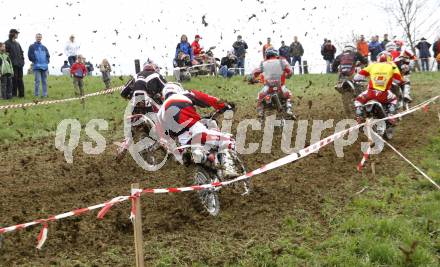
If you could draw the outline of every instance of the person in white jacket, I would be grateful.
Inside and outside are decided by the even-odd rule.
[[[76,61],[78,54],[79,54],[80,46],[76,41],[75,43],[75,39],[74,35],[71,35],[68,42],[66,44],[65,49],[65,53],[68,58],[69,65],[72,66]]]

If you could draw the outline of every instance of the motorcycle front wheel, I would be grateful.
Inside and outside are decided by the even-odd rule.
[[[193,203],[195,210],[203,214],[214,216],[218,215],[220,211],[220,204],[218,192],[218,188],[210,188],[203,190],[197,191],[194,195],[195,199],[193,199]],[[194,181],[196,185],[200,185],[213,183],[219,181],[215,174],[208,171],[202,166],[197,166],[194,177]]]

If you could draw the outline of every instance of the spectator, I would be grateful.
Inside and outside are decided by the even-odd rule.
[[[83,79],[87,74],[87,70],[84,62],[85,60],[84,56],[78,55],[77,58],[76,62],[72,65],[70,73],[71,73],[73,79],[73,83],[75,91],[75,96],[81,95],[79,96],[84,96],[84,88],[83,90],[84,84]]]
[[[199,42],[202,38],[199,34],[195,35],[195,39],[191,45],[192,50],[194,55],[194,57],[198,57],[202,52],[203,51],[203,47],[200,46]]]
[[[422,69],[422,71],[429,71],[429,60],[431,56],[429,49],[431,46],[431,45],[423,36],[420,41],[416,46],[416,47],[419,51],[419,57],[421,61]]]
[[[12,97],[16,97],[18,93],[18,97],[24,97],[23,69],[24,65],[24,53],[20,45],[16,40],[18,37],[19,32],[15,29],[11,29],[9,33],[9,39],[5,43],[6,51],[9,55],[13,66],[13,70],[14,74],[12,82],[13,86],[12,91]]]
[[[321,51],[323,48],[327,43],[328,39],[326,38],[324,38],[324,41],[322,45],[321,46]]]
[[[65,53],[68,58],[69,65],[72,66],[76,61],[78,54],[79,54],[80,46],[76,41],[75,43],[75,39],[74,35],[71,35],[68,42],[66,44],[65,49]]]
[[[107,59],[103,59],[103,60],[99,67],[102,74],[102,79],[106,87],[106,89],[110,89],[111,85],[111,72],[112,70],[110,65]]]
[[[88,76],[92,76],[94,70],[94,66],[93,65],[90,61],[86,61],[86,60],[84,57],[85,65],[87,70],[87,74]]]
[[[191,45],[189,44],[187,36],[184,33],[181,37],[180,41],[177,45],[175,53],[174,64],[176,66],[182,67],[186,65],[190,65],[193,64],[194,55],[193,52]],[[189,62],[186,62],[185,57],[189,57]]]
[[[235,72],[236,71],[234,71],[230,69],[236,67],[237,63],[237,58],[234,54],[233,51],[228,51],[226,57],[223,57],[220,64],[221,66],[219,70],[220,75],[226,78],[229,78],[233,76]]]
[[[279,53],[280,57],[282,57],[288,61],[289,63],[290,64],[291,64],[290,55],[290,47],[286,45],[284,41],[281,41],[281,47],[279,49]]]
[[[331,73],[331,67],[335,58],[336,50],[335,46],[331,43],[331,40],[327,40],[326,44],[322,47],[321,53],[323,57],[324,60],[326,60],[326,73]]]
[[[6,52],[6,48],[4,43],[0,43],[0,72],[1,98],[6,99],[11,99],[12,97],[12,85],[13,69],[13,65],[11,61],[11,60]]]
[[[375,36],[373,36],[371,41],[368,45],[368,49],[370,53],[370,57],[371,61],[375,62],[377,61],[377,57],[382,50],[382,48],[381,44],[377,35]]]
[[[69,76],[70,74],[70,66],[68,62],[69,61],[64,61],[64,63],[60,70],[63,75]]]
[[[368,59],[369,50],[368,48],[368,44],[365,40],[365,39],[364,35],[361,35],[360,38],[357,43],[357,49],[360,54],[367,59]]]
[[[384,34],[383,41],[382,40],[381,45],[382,51],[385,50],[386,46],[390,41],[388,38],[388,34]]]
[[[294,36],[294,41],[291,43],[290,48],[290,54],[292,58],[291,61],[292,68],[294,69],[297,61],[299,64],[299,73],[302,74],[302,62],[301,60],[304,53],[304,50],[302,44],[298,41],[298,37],[296,36]]]
[[[50,61],[50,55],[48,50],[41,42],[42,36],[39,32],[36,36],[36,42],[30,46],[28,52],[28,56],[29,60],[33,63],[33,68],[35,81],[34,94],[35,97],[38,97],[40,93],[40,81],[42,85],[42,97],[47,97],[47,81],[48,65]]]
[[[433,49],[433,56],[436,57],[437,57],[437,56],[440,52],[440,37],[438,37],[437,42],[436,40],[433,44],[432,51]]]
[[[268,48],[272,48],[273,47],[271,43],[271,39],[269,36],[267,39],[267,43],[263,46],[262,50],[263,54],[263,59],[266,59],[266,57],[265,53]]]
[[[238,35],[237,37],[237,41],[234,42],[232,46],[233,46],[234,50],[234,55],[236,56],[237,62],[237,68],[239,68],[239,72],[242,76],[244,75],[245,61],[246,51],[248,48],[248,47],[247,43],[243,40],[241,35]]]

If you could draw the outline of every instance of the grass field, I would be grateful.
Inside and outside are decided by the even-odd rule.
[[[393,176],[382,170],[378,176],[368,174],[361,176],[359,193],[345,194],[343,202],[338,195],[323,195],[322,205],[318,210],[320,221],[309,210],[293,208],[282,217],[272,219],[281,223],[274,226],[279,230],[264,242],[248,240],[240,246],[239,251],[244,253],[219,263],[215,259],[224,253],[233,254],[234,248],[230,247],[226,238],[222,241],[221,236],[203,243],[208,247],[200,248],[211,252],[203,259],[188,259],[185,246],[174,247],[172,243],[154,241],[157,237],[145,237],[145,249],[157,257],[148,260],[149,265],[163,266],[182,265],[204,266],[211,265],[250,266],[440,266],[440,193],[396,156],[390,152],[388,158],[377,159],[391,162]],[[2,111],[0,115],[0,148],[40,139],[53,138],[58,123],[64,119],[78,119],[83,126],[91,119],[106,119],[109,123],[109,129],[104,135],[114,141],[122,137],[123,111],[127,103],[117,94],[87,98],[84,109],[80,101],[21,109]],[[301,107],[300,117],[306,117],[305,111],[312,108],[325,115],[327,108],[319,105],[326,99],[336,99],[334,86],[336,75],[305,75],[292,77],[288,82],[288,87],[292,89],[295,97],[295,105]],[[234,101],[240,109],[247,111],[244,117],[254,114],[255,99],[260,86],[247,85],[238,77],[229,80],[217,78],[203,77],[194,79],[184,87],[199,89],[222,98]],[[440,121],[433,120],[425,129],[417,129],[429,134],[429,141],[422,140],[404,145],[404,153],[436,181],[440,183]],[[124,247],[110,247],[93,262],[78,255],[73,261],[67,252],[47,261],[61,266],[129,266],[133,264],[132,249],[129,254]],[[415,73],[412,77],[415,98],[421,101],[432,95],[440,95],[440,73]],[[73,87],[69,79],[62,77],[49,77],[49,100],[73,97]],[[102,90],[103,84],[98,77],[88,77],[86,81],[86,93]],[[26,99],[14,100],[14,102],[32,102],[32,77],[25,78]],[[27,262],[28,266],[44,266],[38,258]],[[113,82],[114,86],[124,84],[123,80],[116,77]],[[223,220],[235,221],[226,211]],[[0,254],[0,265],[9,265],[11,261],[3,262]],[[417,136],[409,136],[408,140],[417,140]],[[1,106],[11,102],[0,101]],[[21,235],[18,231],[9,235]],[[439,111],[438,103],[433,109]],[[112,224],[110,220],[103,224]],[[66,251],[76,250],[72,247]]]

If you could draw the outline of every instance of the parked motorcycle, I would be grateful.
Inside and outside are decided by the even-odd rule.
[[[193,69],[192,74],[195,75],[208,75],[217,76],[219,65],[219,63],[220,59],[214,57],[213,51],[216,47],[217,46],[212,46],[205,52],[203,52],[194,59],[202,66],[194,66]]]

